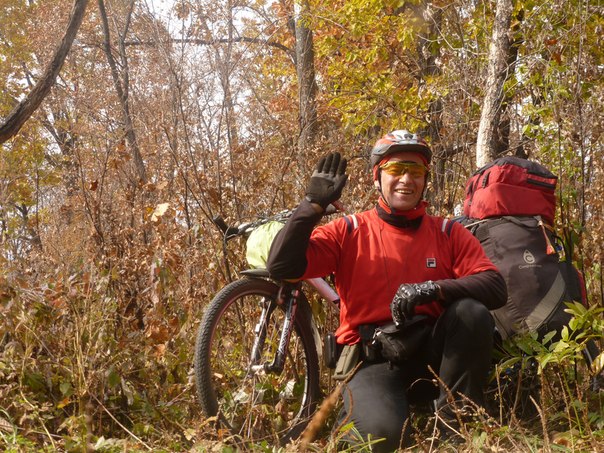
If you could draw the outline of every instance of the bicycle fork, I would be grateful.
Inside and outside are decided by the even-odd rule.
[[[275,305],[271,299],[264,298],[262,302],[263,306],[259,321],[255,328],[255,339],[251,354],[251,360],[250,371],[254,374],[261,372],[278,374],[283,371],[292,331],[294,327],[294,323],[297,309],[297,301],[300,289],[300,284],[284,284],[280,288]],[[278,345],[275,355],[271,363],[267,362],[259,363],[262,358],[262,353],[265,343],[271,316],[277,305],[282,306],[285,314]]]

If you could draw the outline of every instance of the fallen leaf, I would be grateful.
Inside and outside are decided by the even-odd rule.
[[[157,205],[151,217],[151,221],[154,222],[158,222],[160,218],[164,215],[169,208],[170,207],[170,203],[162,203]]]

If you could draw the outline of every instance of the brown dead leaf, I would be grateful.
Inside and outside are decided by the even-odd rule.
[[[170,336],[169,330],[166,325],[153,324],[148,326],[146,333],[147,337],[153,340],[157,343],[164,343],[169,340]]]
[[[59,310],[63,310],[67,308],[67,303],[65,299],[60,296],[50,302],[50,305],[55,309]]]
[[[155,352],[155,356],[159,358],[164,356],[164,355],[166,351],[166,345],[165,343],[162,343],[154,345]]]
[[[569,431],[563,432],[552,432],[551,435],[552,439],[552,443],[558,445],[566,447],[570,447],[574,444],[573,439],[575,440],[581,437],[580,433],[574,429]]]
[[[5,419],[1,417],[0,418],[0,431],[9,432],[11,432],[15,430],[15,428],[10,422]]]

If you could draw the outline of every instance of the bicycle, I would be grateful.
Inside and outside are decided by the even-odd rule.
[[[282,445],[298,437],[314,412],[321,397],[319,359],[322,352],[320,339],[309,302],[302,287],[302,282],[282,282],[271,280],[267,270],[259,268],[240,271],[241,277],[229,283],[218,292],[205,310],[198,332],[195,348],[194,367],[198,398],[205,415],[216,419],[220,426],[234,436],[253,442],[278,440]],[[275,216],[234,227],[227,226],[222,218],[213,219],[224,235],[223,247],[226,254],[227,242],[238,237],[246,237],[254,230],[271,221],[285,221],[292,211],[283,211]],[[338,295],[323,278],[306,280],[325,299],[336,304],[340,301]]]

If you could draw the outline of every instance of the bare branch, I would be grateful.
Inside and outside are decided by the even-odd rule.
[[[186,43],[184,44],[207,45],[224,44],[244,42],[248,43],[265,45],[279,49],[287,53],[290,57],[294,58],[294,51],[290,48],[282,44],[277,42],[259,38],[245,37],[235,37],[231,38],[224,38],[207,40],[190,38],[184,39],[175,38],[168,41],[171,43],[179,44]],[[157,43],[153,41],[126,41],[125,46],[138,46],[142,45],[147,46],[153,46]]]
[[[75,0],[67,30],[50,63],[47,67],[42,77],[31,91],[28,96],[24,99],[14,108],[5,121],[0,127],[0,143],[3,143],[18,133],[22,126],[27,121],[40,105],[52,88],[65,60],[81,24],[83,19],[88,0]]]
[[[99,9],[103,26],[104,38],[104,50],[110,67],[115,89],[119,99],[122,110],[126,139],[133,155],[135,168],[139,182],[145,182],[147,177],[145,166],[136,137],[130,112],[129,99],[129,77],[127,57],[126,58],[124,41],[130,24],[130,20],[133,10],[134,1],[132,0],[126,18],[126,23],[123,30],[123,33],[119,34],[119,47],[121,63],[123,68],[123,77],[121,78],[118,70],[116,61],[112,54],[110,33],[108,19],[105,6],[103,0],[98,0]]]

